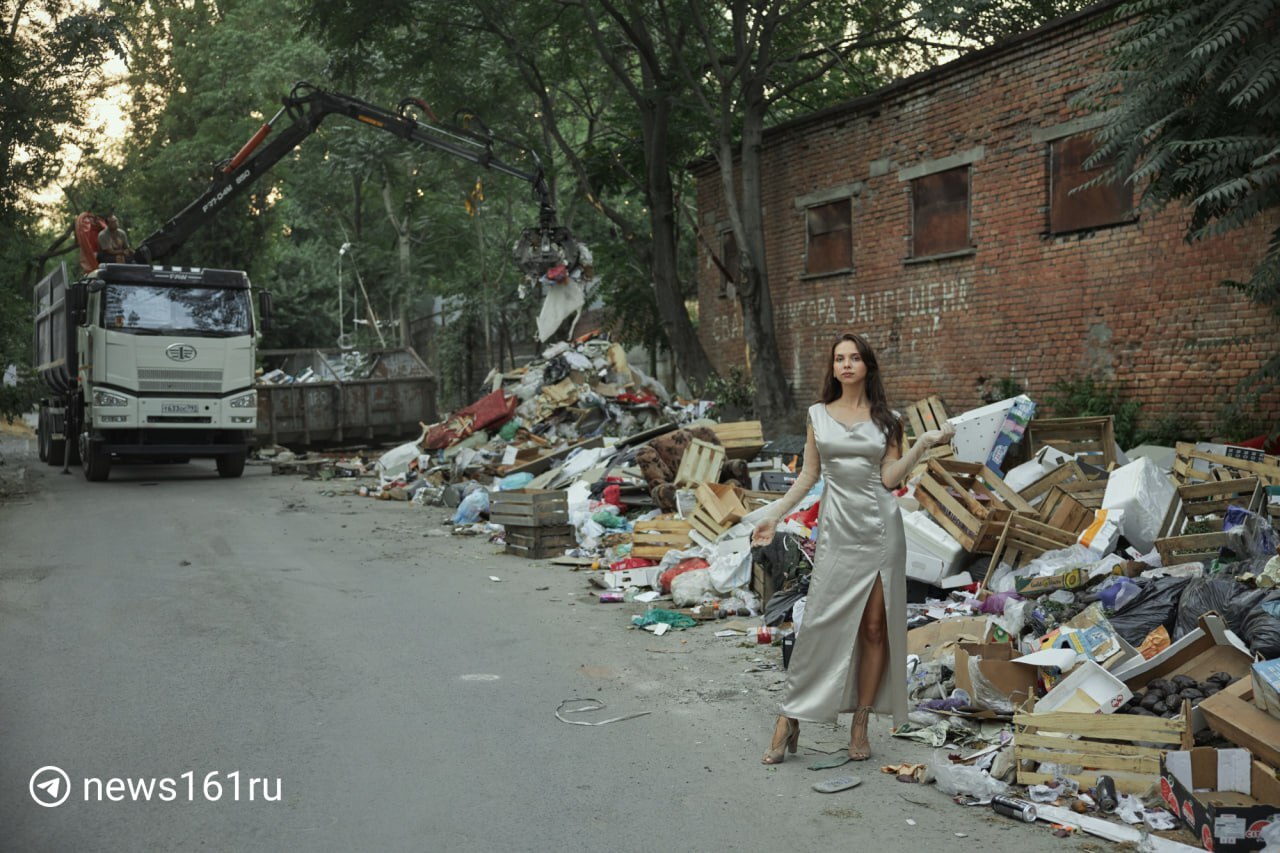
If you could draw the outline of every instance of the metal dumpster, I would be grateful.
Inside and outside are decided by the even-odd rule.
[[[279,370],[285,374],[284,381],[272,384],[260,381],[257,386],[258,418],[256,437],[259,445],[276,444],[318,447],[357,443],[402,442],[420,434],[419,422],[432,423],[436,420],[435,380],[430,370],[411,347],[354,352],[312,349],[260,351],[265,377]]]

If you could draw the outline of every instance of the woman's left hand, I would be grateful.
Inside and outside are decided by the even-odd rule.
[[[933,447],[950,442],[956,434],[954,426],[947,420],[940,429],[927,431],[921,435],[920,440],[928,447]]]

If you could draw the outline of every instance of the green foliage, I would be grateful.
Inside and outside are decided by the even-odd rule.
[[[1014,376],[1007,376],[994,379],[989,379],[982,377],[978,378],[979,393],[980,399],[985,403],[989,404],[1019,396],[1025,392],[1025,385]]]
[[[1120,383],[1112,383],[1092,375],[1060,380],[1052,386],[1052,394],[1046,396],[1045,402],[1054,417],[1098,417],[1110,415],[1114,416],[1114,432],[1117,443],[1123,448],[1135,447],[1138,419],[1142,405],[1137,401],[1124,399],[1123,388]]]
[[[1114,14],[1122,24],[1113,47],[1110,70],[1090,88],[1087,100],[1095,109],[1111,109],[1105,125],[1094,135],[1099,144],[1093,163],[1114,163],[1098,180],[1126,180],[1144,188],[1141,206],[1155,210],[1174,202],[1191,206],[1187,239],[1197,240],[1239,229],[1261,217],[1270,222],[1280,202],[1280,47],[1275,31],[1280,4],[1272,0],[1136,0],[1120,5]],[[1227,282],[1280,315],[1280,227],[1272,230],[1265,253],[1248,280]],[[1274,352],[1248,385],[1253,390],[1280,386],[1280,352]]]
[[[1151,423],[1139,428],[1134,439],[1134,445],[1150,444],[1168,447],[1173,447],[1179,442],[1194,442],[1206,437],[1203,430],[1188,417],[1178,413],[1172,413],[1161,416]]]
[[[756,389],[753,381],[748,380],[741,366],[735,364],[729,368],[727,377],[711,376],[696,391],[698,398],[712,401],[715,405],[714,412],[717,417],[726,417],[751,418],[755,416],[754,402]]]

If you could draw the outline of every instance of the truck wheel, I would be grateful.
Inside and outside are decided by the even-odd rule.
[[[37,430],[37,448],[39,461],[44,462],[48,462],[49,450],[49,443],[46,408],[42,406],[39,411]]]
[[[90,441],[87,433],[81,433],[80,442],[80,454],[82,461],[82,469],[86,480],[96,482],[106,481],[109,477],[111,464],[110,452],[104,448],[102,444]]]
[[[224,478],[237,478],[241,476],[245,468],[247,452],[243,450],[235,453],[216,457],[216,464],[219,475]]]

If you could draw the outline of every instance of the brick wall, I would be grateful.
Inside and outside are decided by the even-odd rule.
[[[1046,133],[1080,117],[1069,103],[1099,66],[1108,33],[1086,14],[891,86],[873,96],[778,127],[765,138],[764,169],[768,264],[782,364],[800,404],[814,398],[832,337],[847,330],[865,333],[878,350],[890,399],[900,405],[938,392],[952,413],[980,405],[979,379],[1014,378],[1042,402],[1057,381],[1091,375],[1123,382],[1127,398],[1141,400],[1144,424],[1177,413],[1213,430],[1226,392],[1276,350],[1276,319],[1216,281],[1247,276],[1265,248],[1266,228],[1260,227],[1189,246],[1184,240],[1185,210],[1144,213],[1136,223],[1055,237],[1048,234],[1048,165]],[[971,256],[907,263],[910,245],[910,183],[899,170],[980,149],[971,172]],[[796,198],[853,183],[861,185],[853,201],[853,273],[804,278],[805,220]],[[719,370],[744,362],[745,347],[737,299],[721,297],[720,274],[700,246],[700,337]],[[712,165],[698,173],[700,222],[708,235],[726,223],[718,176]],[[1272,418],[1280,417],[1280,399],[1273,395],[1263,405]]]

